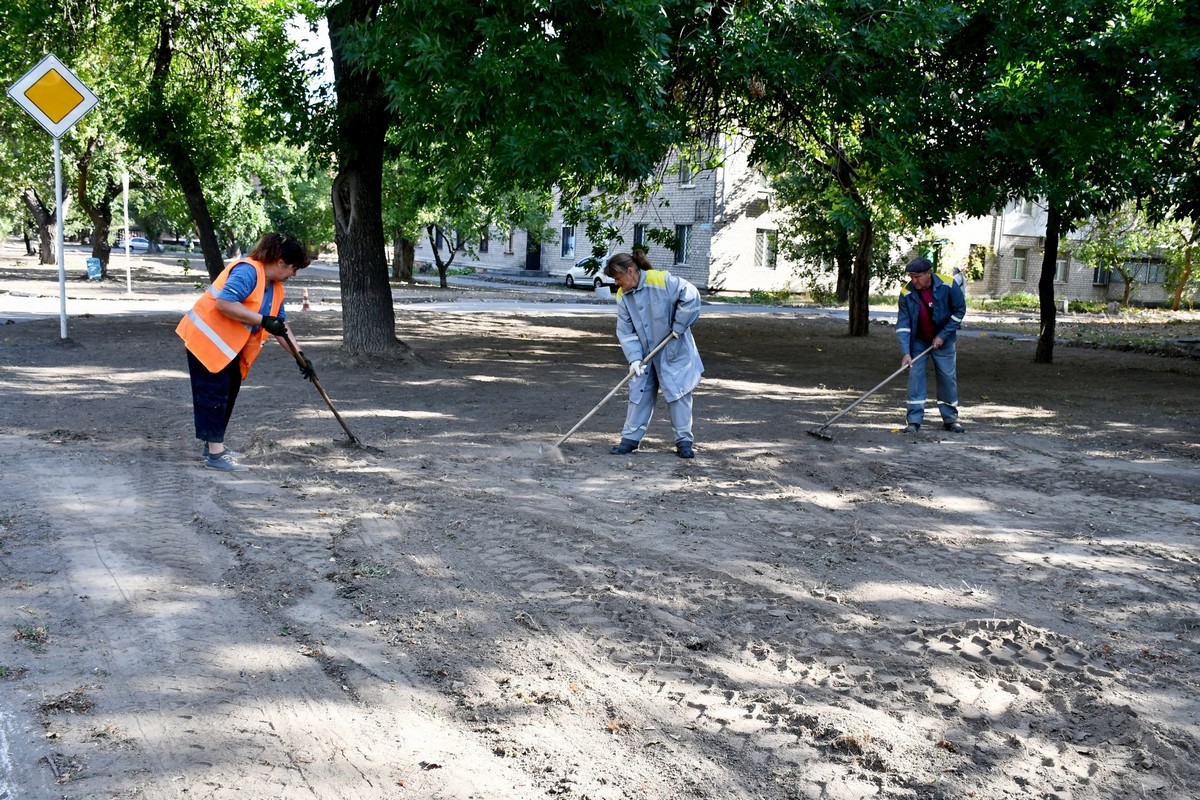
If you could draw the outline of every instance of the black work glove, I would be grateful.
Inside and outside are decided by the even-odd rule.
[[[284,320],[276,316],[264,315],[262,319],[261,327],[269,333],[278,336],[287,336],[287,329]]]
[[[300,367],[300,371],[303,378],[310,381],[315,381],[316,377],[315,369],[311,360],[304,355],[302,351],[298,351],[298,354],[303,361],[303,365]]]

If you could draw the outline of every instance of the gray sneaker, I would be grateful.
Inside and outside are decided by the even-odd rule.
[[[205,459],[205,467],[211,469],[230,472],[236,472],[247,471],[249,468],[239,463],[234,460],[229,451],[225,451],[218,455],[208,455]]]
[[[223,452],[224,453],[230,455],[233,459],[241,458],[243,454],[227,447]],[[204,442],[202,454],[205,458],[209,458],[210,453],[208,441]]]

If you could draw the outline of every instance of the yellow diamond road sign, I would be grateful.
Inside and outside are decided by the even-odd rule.
[[[47,56],[8,89],[9,95],[43,126],[54,138],[59,138],[85,114],[98,103],[97,97],[53,54]]]

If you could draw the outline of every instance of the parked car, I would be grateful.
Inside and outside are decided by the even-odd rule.
[[[150,243],[148,239],[144,237],[136,236],[129,239],[129,248],[131,252],[144,253],[149,252],[150,248]],[[125,248],[125,241],[119,240],[114,243],[114,249],[122,252]]]
[[[565,286],[572,288],[577,287],[595,289],[605,285],[611,289],[615,287],[615,281],[610,277],[604,274],[603,270],[608,257],[601,259],[593,257],[588,257],[580,260],[568,271],[565,277]],[[588,268],[594,264],[598,264],[598,268],[594,274],[589,274]]]

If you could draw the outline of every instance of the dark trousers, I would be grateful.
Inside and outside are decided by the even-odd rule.
[[[192,391],[196,437],[204,442],[223,443],[226,431],[242,383],[239,360],[235,359],[218,373],[211,372],[188,350],[187,355]]]

